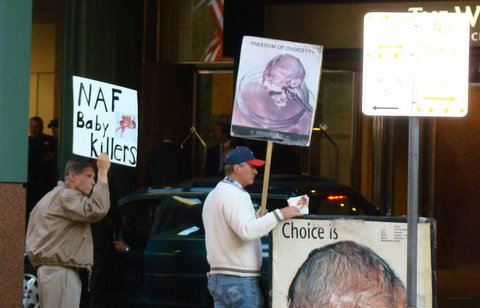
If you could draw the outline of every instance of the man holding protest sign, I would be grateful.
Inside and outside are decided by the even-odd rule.
[[[108,173],[110,166],[110,160],[107,154],[101,153],[96,161],[98,182],[95,184],[95,166],[89,159],[75,158],[68,161],[65,168],[65,182],[59,181],[56,187],[42,198],[34,208],[30,215],[26,239],[26,251],[31,262],[38,270],[40,297],[43,307],[78,307],[80,303],[81,289],[81,279],[78,271],[85,268],[90,274],[93,264],[93,244],[90,223],[101,220],[107,213],[110,207],[108,180]]]
[[[208,282],[208,287],[214,299],[215,307],[262,307],[264,302],[259,282],[262,259],[262,251],[260,238],[272,230],[280,221],[302,215],[297,206],[288,206],[269,213],[261,217],[257,217],[249,194],[243,188],[252,184],[257,173],[256,167],[263,166],[265,161],[254,158],[253,152],[247,147],[241,146],[232,150],[225,159],[224,169],[226,176],[209,194],[205,201],[202,216],[204,222],[207,257],[210,267]]]

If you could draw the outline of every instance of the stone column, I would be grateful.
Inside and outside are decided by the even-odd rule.
[[[0,224],[0,234],[2,234],[0,254],[0,278],[0,307],[20,307],[23,294],[23,276],[24,266],[23,260],[25,232],[25,205],[26,203],[25,190],[21,184],[11,183],[0,183],[0,208],[2,212],[2,221]]]
[[[0,307],[21,307],[23,291],[23,259],[24,246],[26,195],[22,184],[27,181],[28,129],[29,86],[32,15],[32,0],[23,1],[0,1],[0,36],[1,40],[0,49],[0,207],[1,213],[0,232],[1,236],[0,243]]]

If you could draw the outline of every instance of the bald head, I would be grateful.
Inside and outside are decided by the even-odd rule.
[[[405,289],[401,281],[385,261],[369,248],[352,241],[343,241],[312,250],[307,259],[299,269],[289,288],[289,307],[395,307],[405,307]]]

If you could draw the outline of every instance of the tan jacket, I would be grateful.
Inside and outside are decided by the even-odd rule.
[[[108,184],[97,182],[90,197],[85,196],[76,190],[67,188],[63,182],[59,181],[56,187],[42,198],[31,212],[26,237],[26,250],[29,260],[34,266],[47,265],[58,265],[86,269],[90,272],[93,265],[93,242],[90,227],[90,222],[96,222],[104,218],[110,207]]]

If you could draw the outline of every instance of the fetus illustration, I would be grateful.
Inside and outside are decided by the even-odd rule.
[[[306,74],[305,68],[298,58],[289,54],[280,54],[268,61],[264,67],[251,70],[242,77],[237,88],[235,109],[232,119],[232,124],[241,126],[254,127],[296,134],[309,135],[313,110],[310,100],[314,99],[304,81]]]
[[[304,67],[298,58],[289,54],[282,54],[275,57],[268,62],[263,73],[263,85],[266,90],[275,103],[278,108],[282,108],[286,106],[288,100],[299,94],[299,88],[304,80],[305,76],[305,71]]]
[[[121,138],[125,138],[124,134],[126,130],[132,130],[136,128],[135,116],[123,114],[116,129],[116,134]]]

